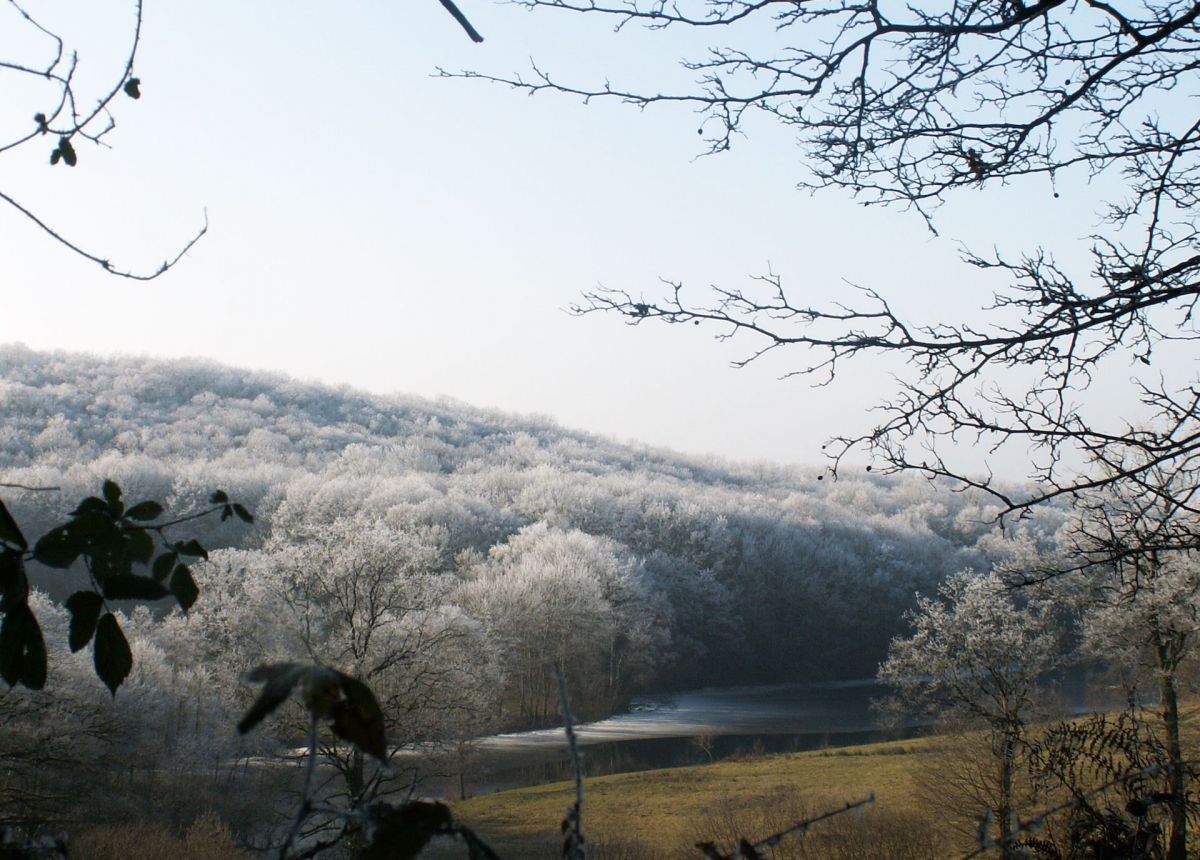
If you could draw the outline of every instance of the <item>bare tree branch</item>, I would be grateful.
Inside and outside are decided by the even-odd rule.
[[[29,130],[8,141],[0,141],[0,154],[52,138],[58,142],[50,154],[51,164],[74,167],[78,161],[77,140],[86,140],[98,145],[105,145],[104,138],[116,127],[112,109],[114,101],[123,95],[133,99],[140,98],[139,79],[132,74],[140,42],[143,16],[142,0],[135,0],[130,46],[120,69],[111,79],[93,105],[86,107],[81,105],[82,94],[76,77],[78,58],[74,52],[68,52],[63,38],[40,23],[15,0],[7,0],[34,33],[53,45],[52,55],[44,65],[36,66],[0,59],[0,71],[34,79],[49,84],[51,105],[35,114]],[[0,198],[49,236],[75,254],[99,265],[108,273],[133,280],[148,281],[159,277],[178,263],[207,231],[207,212],[202,228],[172,256],[152,271],[139,272],[114,266],[107,258],[88,251],[70,240],[24,205],[0,189]]]
[[[480,43],[484,41],[483,36],[479,34],[455,3],[451,0],[439,0],[443,6],[460,25],[474,43]]]
[[[854,451],[889,470],[910,470],[990,492],[1010,515],[1114,481],[1139,481],[1152,469],[1196,471],[1200,429],[1200,378],[1168,381],[1156,364],[1163,349],[1200,340],[1194,312],[1200,293],[1200,237],[1195,214],[1200,203],[1200,118],[1192,97],[1200,78],[1200,3],[1165,0],[1068,3],[1058,0],[885,4],[875,0],[524,0],[521,5],[570,12],[650,28],[720,29],[735,43],[752,21],[764,25],[742,47],[718,45],[680,64],[695,75],[693,85],[671,92],[647,86],[569,83],[534,63],[531,75],[439,70],[441,75],[499,82],[528,93],[555,92],[584,100],[611,98],[641,108],[679,104],[699,112],[707,153],[726,151],[753,115],[765,115],[793,131],[802,150],[801,188],[845,190],[865,204],[890,204],[917,211],[933,229],[935,209],[954,191],[975,191],[1032,174],[1054,179],[1067,170],[1119,176],[1123,186],[1104,203],[1104,230],[1091,238],[1092,273],[1083,279],[1066,271],[1041,247],[1016,258],[967,252],[966,263],[1007,283],[981,311],[985,324],[922,321],[898,314],[881,292],[865,289],[853,303],[798,304],[790,300],[779,277],[770,272],[747,287],[713,287],[710,298],[697,300],[671,281],[664,296],[603,288],[585,293],[574,313],[617,313],[633,326],[648,321],[715,326],[718,339],[752,344],[734,366],[742,366],[784,349],[800,358],[789,374],[829,385],[848,362],[875,356],[901,360],[896,388],[878,407],[870,429],[834,437],[828,448],[834,474]],[[964,445],[1029,454],[1030,472],[1000,482],[993,473],[967,474],[950,453]],[[1115,419],[1095,417],[1096,393],[1086,398],[1101,373],[1123,372],[1131,364],[1140,400]]]
[[[126,270],[113,266],[110,260],[98,256],[83,249],[64,237],[52,227],[5,193],[0,190],[0,199],[11,205],[53,239],[79,256],[95,263],[112,275],[133,280],[144,281],[154,280],[175,266],[208,231],[207,211],[204,215],[204,225],[176,253],[171,259],[163,261],[157,269],[147,272],[138,272]]]

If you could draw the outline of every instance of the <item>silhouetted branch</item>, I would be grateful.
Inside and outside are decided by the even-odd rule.
[[[568,692],[565,680],[561,672],[555,672],[558,688],[560,709],[564,722],[564,728],[573,767],[575,791],[575,802],[568,810],[562,822],[562,830],[564,834],[562,853],[563,860],[586,860],[586,843],[582,828],[582,818],[584,802],[584,779],[582,759],[574,727],[575,720],[571,710]]]
[[[793,835],[806,833],[816,823],[862,808],[875,802],[874,793],[859,801],[847,802],[843,807],[825,812],[799,821],[785,829],[752,843],[743,837],[731,853],[726,853],[717,848],[715,844],[710,842],[697,843],[696,846],[708,860],[758,860],[764,856],[761,852],[765,849],[772,848],[778,845],[785,839]]]
[[[302,799],[294,820],[288,833],[277,854],[278,860],[288,860],[288,854],[298,835],[304,821],[312,811],[313,805],[313,781],[318,753],[318,742],[317,738],[318,720],[316,713],[311,713],[309,719],[308,746],[305,768],[305,773],[302,791]]]
[[[1014,289],[995,297],[990,310],[1002,309],[1006,323],[982,329],[965,324],[921,324],[900,316],[878,292],[863,289],[863,303],[822,308],[792,304],[776,274],[758,277],[755,292],[716,288],[714,303],[698,305],[686,301],[682,284],[670,282],[666,299],[654,300],[604,288],[586,294],[573,313],[616,312],[634,326],[651,319],[675,325],[716,324],[720,340],[751,337],[760,343],[734,366],[744,366],[780,348],[797,348],[814,358],[786,375],[810,375],[818,386],[831,383],[844,362],[870,356],[899,356],[908,369],[897,394],[880,405],[881,420],[864,433],[833,437],[828,450],[834,474],[850,452],[863,452],[882,463],[884,471],[912,470],[986,491],[1012,511],[1121,480],[1137,483],[1157,467],[1193,472],[1200,464],[1200,393],[1187,388],[1178,394],[1144,385],[1141,398],[1153,422],[1139,428],[1117,418],[1110,427],[1088,416],[1074,397],[1091,384],[1098,365],[1135,354],[1148,362],[1155,346],[1164,339],[1196,340],[1196,328],[1159,326],[1150,315],[1166,308],[1188,312],[1200,297],[1200,257],[1190,256],[1162,269],[1150,269],[1137,283],[1127,283],[1114,251],[1097,248],[1107,279],[1101,295],[1084,292],[1043,257],[1015,262],[968,258],[977,267],[1002,269],[1017,278]],[[1040,486],[1014,493],[1013,484],[965,473],[940,455],[969,440],[997,449],[1007,444],[1041,448],[1047,459],[1031,468]],[[1029,367],[1040,378],[1010,395],[986,383],[999,373],[1020,372]],[[1107,464],[1103,474],[1076,471],[1080,462]]]
[[[34,116],[31,127],[11,140],[0,143],[0,153],[49,139],[57,144],[49,154],[51,164],[73,168],[78,162],[77,141],[83,139],[103,146],[103,139],[115,126],[111,105],[121,94],[133,99],[140,99],[140,80],[132,74],[140,43],[143,14],[142,0],[135,1],[130,46],[118,73],[91,108],[81,109],[76,77],[78,58],[74,52],[68,52],[61,37],[38,22],[15,0],[7,1],[37,34],[53,43],[54,51],[48,62],[38,66],[0,60],[0,71],[49,83],[55,93],[52,104]],[[150,272],[138,272],[116,267],[105,257],[88,251],[72,241],[10,195],[0,191],[0,198],[49,236],[75,254],[97,264],[107,272],[122,278],[143,281],[153,280],[171,269],[208,230],[207,213],[203,226],[175,255]]]
[[[88,252],[64,237],[52,227],[5,193],[0,192],[0,199],[12,206],[49,236],[76,254],[99,265],[107,272],[116,276],[133,280],[144,281],[154,280],[176,265],[206,233],[208,229],[207,212],[205,212],[204,224],[194,236],[186,242],[173,258],[166,260],[153,272],[141,273],[120,269],[113,266],[109,260]]]
[[[460,25],[471,39],[477,43],[481,43],[484,39],[473,26],[452,0],[439,0],[443,6]]]
[[[715,46],[682,66],[696,75],[694,85],[670,93],[654,86],[566,83],[536,64],[526,76],[438,70],[442,75],[499,82],[530,94],[551,91],[588,101],[603,97],[636,106],[685,105],[699,112],[708,153],[727,150],[751,113],[762,113],[793,131],[804,152],[802,187],[844,189],[864,203],[895,204],[918,211],[933,228],[933,212],[949,193],[1040,173],[1052,181],[1063,170],[1120,173],[1125,183],[1103,206],[1109,233],[1092,237],[1093,272],[1086,281],[1072,277],[1039,247],[1016,259],[967,253],[966,263],[1009,281],[982,310],[988,324],[912,320],[896,311],[880,291],[864,290],[857,302],[794,304],[772,272],[748,288],[713,287],[711,301],[686,299],[681,284],[669,282],[665,296],[646,297],[621,289],[594,289],[572,311],[617,313],[633,326],[648,321],[715,326],[718,339],[751,343],[738,367],[785,348],[800,358],[791,372],[825,386],[851,361],[877,356],[902,365],[896,391],[878,407],[873,427],[833,438],[829,447],[834,475],[852,451],[866,455],[886,471],[908,470],[990,492],[1009,514],[1116,481],[1138,482],[1155,466],[1200,472],[1200,390],[1195,382],[1167,384],[1154,367],[1159,346],[1200,340],[1195,314],[1200,295],[1197,207],[1200,202],[1200,122],[1192,103],[1165,94],[1193,89],[1200,70],[1200,6],[1156,0],[1125,11],[1098,0],[1077,7],[1060,0],[958,4],[769,0],[639,0],[605,5],[599,0],[524,0],[523,6],[571,12],[656,29],[730,27],[757,20],[778,35],[738,47]],[[1144,419],[1099,419],[1079,397],[1104,369],[1133,361]],[[967,471],[950,459],[965,444],[1039,455],[1030,464],[1031,489]]]
[[[1077,8],[1060,0],[1020,3],[883,6],[877,3],[719,0],[715,2],[644,0],[608,5],[589,0],[522,0],[521,5],[616,19],[618,29],[633,21],[652,29],[730,27],[751,18],[773,28],[781,37],[748,50],[714,45],[702,58],[681,61],[697,77],[693,88],[672,92],[616,86],[564,84],[534,64],[531,77],[473,72],[446,73],[498,82],[528,92],[550,90],[584,99],[613,98],[642,107],[664,103],[686,103],[703,113],[709,152],[727,150],[750,110],[765,113],[796,132],[809,157],[808,187],[847,187],[870,202],[934,203],[949,189],[1034,173],[1050,173],[1080,164],[1096,172],[1110,163],[1195,155],[1196,133],[1157,135],[1158,120],[1131,127],[1123,117],[1156,115],[1148,105],[1161,90],[1184,80],[1195,71],[1197,7],[1156,1],[1125,15],[1100,2]],[[1059,138],[1055,130],[1063,123],[1081,132]]]

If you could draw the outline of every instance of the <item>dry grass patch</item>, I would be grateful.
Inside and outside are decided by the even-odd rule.
[[[875,793],[877,804],[872,820],[883,814],[916,823],[925,819],[913,776],[916,758],[925,755],[936,745],[935,739],[866,745],[852,748],[770,756],[765,758],[593,778],[588,780],[585,826],[588,837],[603,846],[613,846],[614,856],[673,857],[707,835],[704,827],[726,813],[746,819],[746,836],[758,838],[768,835],[776,823],[781,827],[796,820],[792,815],[802,809],[814,814]],[[476,830],[506,857],[534,858],[559,856],[558,824],[572,799],[572,787],[565,782],[489,795],[454,804],[455,816]],[[751,822],[754,809],[780,811],[782,815]],[[439,849],[434,856],[454,856]]]
[[[198,817],[181,833],[176,833],[159,824],[149,823],[110,826],[86,831],[70,841],[70,853],[73,860],[181,860],[251,860],[251,855],[238,846],[231,831],[215,814],[205,813]]]

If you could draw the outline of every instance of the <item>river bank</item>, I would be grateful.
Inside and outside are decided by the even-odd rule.
[[[897,737],[896,731],[881,729],[870,703],[887,692],[873,679],[704,689],[636,698],[627,713],[575,727],[587,774],[593,776],[652,770],[757,756],[863,744]],[[448,799],[538,785],[570,778],[573,771],[562,727],[533,731],[495,735],[472,742],[446,769],[452,772],[428,781],[426,791]],[[917,726],[909,724],[899,736],[911,736]]]

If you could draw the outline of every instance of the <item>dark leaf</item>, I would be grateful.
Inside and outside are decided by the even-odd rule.
[[[91,571],[96,578],[101,580],[109,576],[130,573],[134,554],[141,552],[152,553],[152,546],[148,546],[148,541],[131,540],[132,533],[107,516],[89,516],[78,517],[68,524],[70,533],[82,547],[82,553],[88,560]]]
[[[155,579],[159,581],[163,581],[170,575],[174,568],[178,558],[177,552],[167,552],[160,555],[156,558],[152,567],[152,574]]]
[[[0,554],[0,611],[5,611],[27,602],[29,587],[25,572],[22,554],[15,550],[6,550]]]
[[[71,652],[77,652],[86,646],[92,639],[103,607],[103,597],[94,591],[80,591],[71,595],[66,602],[66,606],[71,615],[69,631],[69,644]]]
[[[252,682],[265,682],[260,694],[237,726],[239,733],[245,734],[271,713],[289,697],[296,685],[310,669],[304,664],[290,663],[268,664],[257,667],[248,674],[247,679]]]
[[[76,517],[83,515],[97,515],[107,517],[109,516],[109,507],[105,501],[97,497],[92,496],[84,499],[70,515]]]
[[[150,577],[122,574],[109,576],[102,584],[105,598],[115,600],[130,600],[151,601],[156,600],[169,596],[171,592],[160,582]]]
[[[102,486],[102,494],[113,517],[118,518],[123,514],[124,506],[121,500],[122,492],[119,486],[114,482],[110,480],[105,480]]]
[[[123,88],[126,95],[134,99],[139,99],[141,95],[139,87],[140,85],[140,78],[132,77],[127,80]]]
[[[142,564],[148,563],[153,555],[154,549],[153,540],[148,532],[139,528],[125,530],[127,552],[132,561]]]
[[[96,628],[93,651],[95,669],[98,676],[110,690],[114,698],[117,689],[128,676],[132,668],[132,654],[127,641],[113,613],[105,613],[99,620]]]
[[[395,808],[380,804],[371,809],[374,827],[373,837],[370,844],[359,855],[362,860],[413,860],[418,857],[429,841],[435,835],[449,832],[454,822],[449,808],[440,802],[411,801]]]
[[[36,542],[34,549],[34,558],[39,562],[50,567],[63,569],[70,567],[87,547],[86,541],[81,539],[72,529],[73,523],[51,529]]]
[[[199,595],[199,590],[187,566],[182,564],[176,567],[171,577],[169,586],[171,592],[177,599],[181,608],[186,612],[193,606]]]
[[[91,553],[88,557],[90,561],[89,568],[94,579],[102,585],[108,579],[112,577],[127,576],[132,576],[132,566],[129,559],[123,552],[113,553],[109,551]]]
[[[139,503],[130,508],[125,515],[129,519],[141,521],[148,521],[153,520],[162,515],[164,508],[157,502],[152,500],[148,500]]]
[[[43,634],[36,620],[31,613],[29,621],[30,628],[27,633],[25,648],[25,657],[21,679],[21,683],[27,688],[33,690],[40,690],[44,688],[47,675],[47,654]]]
[[[124,538],[116,520],[107,511],[95,512],[89,510],[77,514],[67,525],[75,536],[84,542],[86,548],[93,550],[120,552],[124,543]]]
[[[42,633],[36,619],[26,603],[8,608],[0,625],[0,675],[11,687],[20,684],[31,689],[40,689],[45,685],[47,657]]]
[[[57,164],[61,158],[61,151],[57,148],[52,151],[50,158],[51,165],[57,165]]]
[[[309,668],[304,664],[289,661],[280,663],[262,664],[250,670],[245,676],[246,681],[254,683],[268,682],[293,669],[304,669]]]
[[[211,495],[209,500],[211,504],[226,504],[228,501],[228,495],[222,490],[216,490]]]
[[[70,167],[76,166],[77,162],[77,155],[69,139],[65,138],[60,138],[59,149],[62,160]]]
[[[311,716],[315,718],[333,718],[334,709],[342,700],[341,673],[327,667],[312,666],[306,675],[302,695],[302,699]]]
[[[344,698],[333,705],[331,711],[333,718],[333,731],[339,737],[354,744],[363,751],[382,761],[387,761],[387,744],[383,713],[374,695],[368,686],[355,678],[339,673],[339,681]]]
[[[184,542],[179,542],[174,545],[175,550],[180,554],[195,557],[201,557],[208,560],[208,552],[197,540],[193,539]]]
[[[27,543],[16,522],[2,502],[0,500],[0,540],[21,550],[27,549]]]
[[[245,523],[253,523],[254,519],[252,515],[247,509],[238,503],[234,503],[232,506],[232,510],[237,517]]]
[[[0,676],[11,687],[17,684],[21,676],[24,648],[26,619],[31,613],[26,605],[8,608],[0,622]]]

